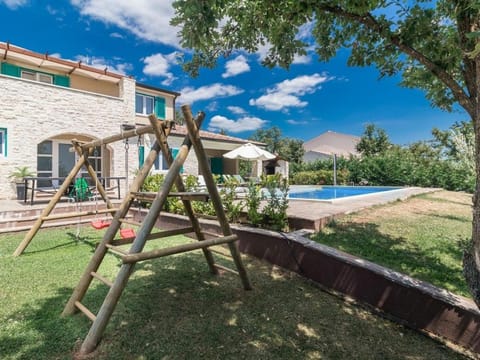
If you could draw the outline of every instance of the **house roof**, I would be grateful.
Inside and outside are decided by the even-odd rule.
[[[314,152],[329,155],[336,154],[340,156],[359,155],[358,151],[356,150],[356,146],[360,140],[360,137],[352,135],[339,133],[331,131],[328,131],[304,143],[303,146],[306,152]]]
[[[76,74],[87,77],[110,82],[117,83],[123,78],[128,76],[108,71],[109,68],[101,69],[84,64],[80,61],[76,62],[74,61],[61,59],[56,57],[49,56],[48,53],[43,54],[37,53],[21,47],[15,46],[9,43],[0,42],[0,60],[7,60],[9,59],[32,65],[39,68],[46,68],[56,70],[68,74]],[[136,82],[137,86],[148,89],[165,93],[178,97],[180,93]]]
[[[109,72],[107,68],[102,70],[82,63],[81,61],[76,62],[49,56],[48,53],[44,54],[37,53],[23,48],[12,45],[9,43],[0,42],[0,57],[2,60],[6,60],[10,59],[33,65],[40,68],[48,68],[70,74],[74,73],[99,80],[103,80],[117,83],[125,76],[113,72]]]
[[[265,146],[265,143],[249,140],[244,139],[216,133],[200,130],[200,138],[205,139],[222,142],[236,143],[241,144],[250,143],[261,146]],[[187,135],[187,130],[185,126],[177,124],[172,131],[170,135],[184,136]]]

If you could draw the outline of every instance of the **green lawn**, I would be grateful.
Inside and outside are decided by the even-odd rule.
[[[314,240],[428,282],[461,295],[470,297],[462,272],[462,251],[459,242],[471,236],[472,219],[471,208],[471,194],[440,191],[369,209],[346,216],[332,223],[320,233],[313,236]]]
[[[138,264],[137,268],[121,298],[94,358],[99,359],[345,359],[461,359],[465,358],[425,336],[376,316],[365,310],[326,293],[296,275],[250,258],[244,259],[254,287],[252,291],[244,291],[238,278],[231,274],[211,276],[201,252],[192,252]],[[70,359],[89,329],[90,322],[81,314],[64,318],[60,314],[92,253],[91,243],[99,234],[85,227],[81,234],[83,241],[75,241],[75,229],[41,230],[24,255],[16,259],[10,256],[24,235],[0,235],[0,359]],[[99,284],[88,293],[84,303],[95,309],[105,294],[105,287]],[[119,259],[109,255],[100,272],[112,276],[120,264]],[[167,242],[171,245],[185,241],[181,236]]]

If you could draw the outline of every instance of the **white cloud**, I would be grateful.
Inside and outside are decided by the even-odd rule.
[[[312,59],[310,55],[305,55],[299,56],[301,55],[295,55],[293,60],[292,64],[307,64],[311,63]]]
[[[243,108],[236,106],[227,106],[227,109],[232,113],[237,115],[241,115],[246,114],[246,112]]]
[[[309,123],[306,121],[300,121],[292,119],[288,119],[290,120],[286,120],[287,123],[293,125],[304,125]]]
[[[188,103],[192,104],[196,101],[212,99],[213,98],[228,97],[232,96],[237,95],[245,91],[241,89],[232,85],[226,85],[217,83],[210,85],[201,87],[196,89],[188,87],[183,89],[180,91],[182,95],[178,98],[178,102],[183,104]]]
[[[143,59],[142,59],[145,64],[143,71],[144,74],[151,76],[160,76],[167,78],[161,83],[164,85],[170,85],[176,78],[170,70],[171,63],[175,63],[176,59],[176,53],[174,52],[168,55],[158,54],[154,54]]]
[[[220,115],[215,115],[210,121],[208,128],[209,131],[217,131],[224,130],[231,133],[238,133],[246,131],[253,131],[258,129],[265,125],[267,121],[256,117],[246,116],[241,118],[237,120],[232,120]]]
[[[313,93],[319,89],[321,84],[332,79],[325,75],[321,75],[317,73],[311,75],[303,75],[290,80],[284,80],[283,82],[276,84],[273,88],[267,89],[267,93],[256,99],[250,99],[249,104],[253,106],[257,106],[269,110],[283,110],[290,107],[304,107],[308,105],[308,102],[300,100],[300,96]]]
[[[79,9],[82,15],[89,17],[108,24],[112,24],[131,32],[140,38],[143,39],[177,47],[179,47],[179,41],[177,37],[178,27],[172,27],[169,23],[170,19],[174,16],[174,12],[171,0],[139,0],[135,1],[127,0],[70,0],[71,3]]]
[[[225,66],[226,70],[222,75],[223,79],[224,78],[232,77],[245,72],[249,72],[250,71],[250,67],[249,65],[246,57],[242,55],[240,55],[233,59],[227,62]]]
[[[124,37],[123,35],[117,32],[114,32],[110,34],[110,37],[115,38],[123,39]]]
[[[19,7],[24,6],[27,2],[27,0],[0,0],[0,4],[4,4],[6,6],[11,9],[15,9]]]
[[[219,107],[219,103],[216,101],[213,101],[209,102],[205,109],[205,110],[209,112],[209,113],[217,111]]]
[[[103,70],[107,68],[108,71],[118,73],[124,75],[126,75],[129,70],[130,72],[133,68],[132,64],[126,63],[114,63],[110,62],[103,58],[99,57],[92,57],[80,55],[76,56],[76,60],[81,62],[87,65]]]

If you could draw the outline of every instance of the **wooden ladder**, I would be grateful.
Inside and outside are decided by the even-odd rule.
[[[205,116],[201,112],[194,121],[189,106],[185,105],[181,107],[189,131],[174,160],[167,143],[170,127],[161,126],[157,118],[151,114],[149,118],[153,128],[156,140],[141,169],[130,187],[129,193],[122,202],[103,238],[96,250],[64,309],[63,315],[70,315],[80,309],[93,323],[80,349],[80,354],[88,354],[96,348],[120,297],[137,262],[198,249],[202,249],[211,273],[218,274],[219,269],[226,270],[226,268],[215,263],[212,252],[207,247],[223,244],[227,244],[237,270],[227,269],[238,274],[245,289],[251,289],[249,278],[243,265],[237,245],[237,237],[231,230],[222,206],[221,200],[208,165],[208,161],[199,134],[199,128]],[[181,199],[192,226],[179,229],[151,232],[168,196],[176,196]],[[194,193],[186,191],[180,173],[181,168],[193,144],[200,168],[204,176],[208,192]],[[132,205],[135,200],[147,201],[151,202],[151,206],[139,226],[136,236],[127,239],[113,240]],[[222,232],[222,236],[213,237],[208,233],[202,231],[198,220],[195,216],[191,203],[192,200],[208,200],[212,201]],[[143,183],[161,149],[170,167],[162,185],[157,193],[140,192]],[[93,314],[81,301],[84,297],[93,279],[99,280],[110,288],[97,314]],[[146,241],[191,232],[195,233],[199,241],[151,251],[143,251]],[[105,256],[109,251],[122,259],[122,264],[114,282],[107,279],[97,272]],[[127,252],[118,246],[131,243],[131,247]],[[178,192],[172,194],[171,189],[175,183]]]

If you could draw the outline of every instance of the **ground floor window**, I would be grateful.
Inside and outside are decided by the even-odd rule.
[[[37,177],[54,178],[59,178],[66,177],[79,159],[76,153],[69,150],[73,145],[69,142],[57,140],[46,140],[37,145]],[[89,157],[90,163],[95,170],[98,177],[102,176],[102,151],[101,147],[97,147]],[[44,180],[39,180],[37,184],[38,187],[55,187],[59,186],[59,180],[53,180],[48,179]],[[84,167],[80,172],[80,176],[90,177]]]
[[[2,157],[6,157],[7,155],[7,129],[5,128],[0,128],[0,158]]]
[[[160,152],[154,163],[154,170],[166,171],[169,169],[169,165],[162,152]],[[172,148],[171,150],[173,158],[175,159],[180,149],[176,148]],[[182,165],[180,172],[183,173],[183,167]]]

